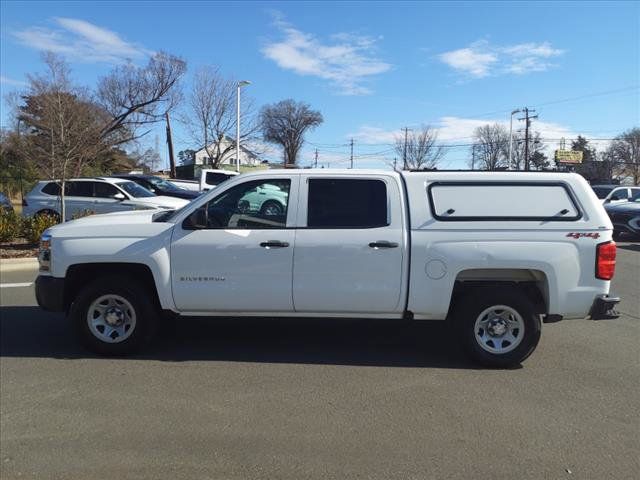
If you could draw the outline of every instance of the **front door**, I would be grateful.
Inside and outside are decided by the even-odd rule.
[[[298,184],[298,176],[275,175],[266,179],[252,180],[227,188],[197,210],[181,224],[174,228],[171,251],[171,271],[174,300],[177,308],[184,312],[289,312],[293,310],[291,283],[295,232],[294,226]]]
[[[301,224],[296,236],[293,282],[294,309],[299,312],[370,313],[398,313],[404,306],[401,296],[403,268],[403,257],[405,250],[400,190],[392,177],[378,176],[356,178],[314,178],[311,174],[301,179],[300,218]]]

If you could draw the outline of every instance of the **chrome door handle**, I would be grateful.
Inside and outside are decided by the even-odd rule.
[[[261,247],[266,248],[284,248],[289,246],[289,243],[275,240],[272,240],[268,241],[259,243]]]
[[[374,248],[396,248],[400,245],[399,244],[395,242],[385,241],[375,241],[377,242],[373,242],[369,243],[369,247]]]

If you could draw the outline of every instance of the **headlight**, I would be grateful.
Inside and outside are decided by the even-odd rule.
[[[51,265],[51,235],[46,233],[41,236],[40,241],[38,257],[39,266],[39,270],[43,272],[49,272]]]

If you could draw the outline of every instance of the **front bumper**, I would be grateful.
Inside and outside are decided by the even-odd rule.
[[[35,289],[37,304],[43,309],[48,311],[57,312],[64,311],[64,278],[58,278],[46,275],[39,275],[35,282]]]
[[[600,295],[594,300],[590,313],[590,318],[593,320],[597,320],[616,319],[621,315],[615,310],[615,306],[620,302],[620,297],[612,297],[606,294]]]

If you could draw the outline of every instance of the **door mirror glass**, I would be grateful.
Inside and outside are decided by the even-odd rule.
[[[126,199],[125,195],[122,193],[117,193],[113,195],[113,198],[121,201]]]

